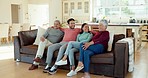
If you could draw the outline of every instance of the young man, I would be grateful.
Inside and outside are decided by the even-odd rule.
[[[53,43],[55,42],[52,40],[51,41],[51,37],[55,36],[59,38],[63,38],[61,37],[65,34],[61,31],[61,27],[60,22],[59,20],[55,20],[54,22],[54,26],[48,28],[44,34],[40,39],[40,41],[37,52],[35,59],[32,61],[34,61],[31,67],[29,67],[29,70],[33,70],[38,68],[38,66],[41,61],[42,55],[43,57],[44,50],[46,46],[46,45],[48,42],[49,41]],[[54,41],[57,42],[57,40]]]
[[[64,33],[64,35],[63,40],[59,43],[54,44],[48,47],[48,49],[46,61],[47,65],[44,70],[43,72],[49,72],[49,74],[53,74],[56,73],[57,67],[57,65],[53,65],[51,68],[51,64],[50,66],[52,60],[53,54],[55,51],[56,50],[60,49],[59,50],[58,55],[56,61],[56,62],[60,60],[63,56],[66,49],[67,45],[69,41],[76,41],[76,38],[79,33],[80,33],[80,29],[79,28],[75,28],[75,20],[73,18],[69,18],[71,19],[68,19],[67,24],[68,22],[69,28],[67,28],[63,29]]]

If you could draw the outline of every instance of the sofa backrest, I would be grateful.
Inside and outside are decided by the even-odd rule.
[[[22,46],[28,45],[32,45],[34,42],[36,38],[37,34],[37,29],[35,30],[22,31],[18,32],[18,35],[20,39],[21,45]]]
[[[117,41],[122,39],[126,37],[125,36],[124,34],[115,34],[114,37],[112,45],[112,49],[111,52],[114,52],[115,44]]]

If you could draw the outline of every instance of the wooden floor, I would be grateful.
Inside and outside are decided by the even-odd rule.
[[[64,70],[58,69],[58,72],[56,74],[52,75],[50,75],[46,73],[46,74],[42,72],[42,71],[44,67],[39,67],[39,69],[33,71],[29,71],[28,68],[30,65],[30,64],[19,62],[14,61],[13,58],[13,52],[11,51],[15,51],[13,49],[13,45],[9,45],[6,47],[0,46],[0,78],[81,78],[83,75],[83,73],[79,73],[75,76],[71,77],[67,77],[66,75],[69,71],[68,70]],[[141,51],[137,52],[136,53],[136,57],[134,72],[132,73],[127,73],[129,74],[125,77],[128,78],[148,78],[148,42]],[[97,75],[91,75],[91,78],[110,78],[112,77],[108,77]],[[4,48],[4,50],[1,49]],[[4,53],[5,52],[7,53]]]
[[[145,45],[142,45],[142,49],[140,51],[136,52],[135,57],[135,61],[134,72],[132,73],[128,73],[128,74],[126,78],[148,78],[148,42],[146,43],[142,43]]]

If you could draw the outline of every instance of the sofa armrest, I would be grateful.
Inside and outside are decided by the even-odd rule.
[[[20,42],[20,38],[18,36],[14,36],[14,60],[20,60],[20,49],[21,45]]]
[[[128,71],[128,62],[129,56],[128,49],[129,51],[128,43],[124,41],[119,41],[115,43],[115,65],[114,76],[118,78],[119,77],[120,78],[124,78]]]

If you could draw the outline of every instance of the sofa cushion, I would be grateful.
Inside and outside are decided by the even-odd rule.
[[[28,30],[30,31],[22,31],[18,32],[18,35],[20,39],[21,45],[21,46],[32,45],[35,40],[37,32],[37,30],[30,30],[32,31]]]
[[[22,48],[20,50],[21,53],[26,54],[31,54],[35,55],[37,51],[38,46],[36,45],[29,45],[27,46],[22,46]]]
[[[109,38],[108,47],[107,51],[111,51],[112,50],[112,46],[114,34],[113,32],[109,31]]]
[[[126,37],[125,36],[124,34],[115,34],[113,39],[112,50],[114,50],[115,46],[115,44],[117,41],[122,39]]]
[[[110,53],[106,53],[94,55],[91,57],[91,63],[95,63],[108,64],[114,64],[114,60],[113,53],[111,51]],[[79,53],[76,54],[76,59],[79,60]]]
[[[91,62],[93,63],[97,63],[110,64],[114,64],[114,60],[113,53],[106,53],[102,54],[98,54],[91,57]]]
[[[33,44],[35,45],[39,45],[40,39],[41,36],[45,33],[46,29],[39,26],[38,27],[37,36]]]

